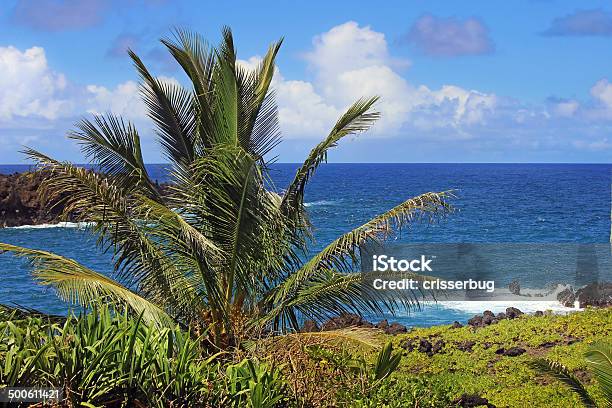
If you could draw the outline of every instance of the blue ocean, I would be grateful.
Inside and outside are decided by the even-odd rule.
[[[610,239],[611,165],[605,164],[325,164],[318,169],[306,192],[306,205],[315,228],[315,249],[321,249],[335,238],[409,198],[428,191],[454,190],[454,212],[432,224],[415,224],[405,230],[395,239],[399,242],[436,243],[608,243]],[[0,242],[48,250],[73,258],[97,271],[109,272],[109,256],[96,250],[95,240],[86,230],[62,226],[25,227],[0,229]],[[0,258],[1,280],[0,303],[21,305],[52,313],[65,313],[69,306],[57,299],[52,290],[35,285],[30,278],[28,264],[4,253]],[[418,310],[406,311],[388,319],[412,326],[426,326],[451,323],[456,320],[464,322],[485,306],[476,304],[450,305],[443,303],[425,306]],[[275,188],[280,192],[290,183],[298,164],[274,164],[271,170]],[[150,165],[151,176],[160,182],[167,181],[165,165]],[[0,174],[28,170],[28,166],[0,166]]]

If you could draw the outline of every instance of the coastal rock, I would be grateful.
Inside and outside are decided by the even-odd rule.
[[[506,317],[509,319],[513,319],[518,317],[524,313],[520,310],[514,307],[508,307],[506,310]]]
[[[306,320],[301,330],[299,331],[304,332],[319,332],[320,330],[319,326],[318,325],[315,321],[311,320]]]
[[[393,322],[384,329],[385,333],[390,335],[394,335],[402,333],[406,333],[408,331],[406,327],[406,326],[396,322]]]
[[[350,327],[362,327],[371,328],[375,326],[366,320],[362,317],[358,315],[349,313],[345,313],[327,320],[326,322],[322,324],[321,329],[323,331],[340,329]]]
[[[544,312],[542,311],[537,311],[533,314],[535,315],[533,316],[540,317],[544,316]]]
[[[463,394],[461,397],[453,402],[456,406],[460,407],[469,408],[480,407],[484,406],[488,408],[496,408],[495,405],[491,404],[487,399],[474,394]]]
[[[389,326],[387,319],[384,319],[375,325],[375,327],[384,330],[386,330]]]
[[[490,325],[496,323],[497,321],[495,318],[489,315],[485,315],[482,319],[483,326],[484,325]]]
[[[491,310],[487,310],[481,315],[476,315],[468,320],[467,324],[472,327],[478,328],[479,327],[485,327],[499,322],[499,320],[505,319],[507,314],[501,313],[496,316]],[[518,309],[516,309],[519,313]]]
[[[483,327],[483,320],[482,316],[478,315],[475,315],[475,316],[468,320],[467,324],[470,326],[475,327]]]
[[[16,173],[9,175],[0,175],[0,227],[11,227],[23,225],[30,225],[53,222],[57,220],[63,208],[59,205],[54,208],[48,209],[40,193],[42,181],[47,177],[44,173]]]
[[[515,295],[520,295],[520,283],[517,281],[519,280],[515,280],[509,284],[508,288],[510,292],[511,293]]]
[[[527,351],[523,348],[517,347],[512,347],[508,349],[503,353],[504,356],[513,357],[521,355]]]
[[[599,283],[592,283],[576,291],[576,298],[578,301],[581,308],[589,306],[598,307],[607,307],[612,306],[612,282],[601,282]]]
[[[42,193],[42,184],[46,178],[50,177],[49,172],[39,171],[35,172],[16,173],[8,175],[0,174],[0,228],[27,225],[37,225],[49,223],[57,223],[61,221],[74,221],[71,216],[63,220],[61,216],[64,210],[64,206],[61,201],[62,197],[45,197]],[[162,195],[167,194],[168,185],[162,184],[158,186]]]
[[[571,287],[565,289],[557,294],[557,299],[563,306],[568,307],[573,307],[576,299],[576,295]]]
[[[431,353],[433,346],[429,340],[425,339],[420,339],[419,346],[417,350],[422,353],[427,353],[427,354]]]
[[[456,329],[464,327],[463,326],[460,322],[456,321],[455,320],[451,326],[452,329]]]

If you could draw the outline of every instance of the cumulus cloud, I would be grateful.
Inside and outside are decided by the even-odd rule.
[[[387,41],[384,35],[367,26],[363,27],[354,22],[347,22],[314,38],[312,51],[306,54],[306,58],[315,74],[315,79],[312,89],[317,92],[339,112],[358,98],[365,96],[380,95],[381,100],[377,107],[383,113],[383,117],[373,130],[374,135],[393,136],[406,127],[428,128],[453,127],[483,122],[498,102],[495,96],[461,88],[456,86],[445,86],[438,90],[432,90],[424,86],[416,86],[408,82],[397,70],[409,66],[407,61],[393,58],[389,53]]]
[[[44,49],[36,46],[23,51],[14,47],[0,47],[0,93],[0,121],[6,123],[17,117],[27,117],[31,116],[53,120],[71,108],[71,102],[65,97],[64,92],[68,86],[64,75],[52,71],[48,65]]]
[[[551,26],[542,34],[550,36],[612,36],[612,14],[599,9],[592,10],[579,10],[566,16],[557,18],[552,21]]]
[[[139,85],[133,81],[126,81],[111,89],[102,86],[90,85],[86,87],[87,92],[86,105],[88,107],[87,112],[95,114],[103,114],[109,112],[117,115],[121,115],[133,120],[143,119],[146,115],[146,109],[139,96]]]
[[[95,25],[101,21],[103,13],[106,10],[107,4],[104,0],[18,0],[14,12],[14,17],[16,22],[34,29],[45,31],[58,31],[87,28]]]
[[[408,33],[400,41],[414,45],[425,54],[431,56],[450,57],[487,54],[494,51],[494,44],[490,37],[488,28],[477,18],[470,18],[462,20],[455,18],[442,18],[431,15],[424,15],[415,21]]]

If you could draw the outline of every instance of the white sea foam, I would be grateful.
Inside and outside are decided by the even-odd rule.
[[[555,313],[565,313],[582,310],[578,307],[564,307],[557,299],[557,295],[564,290],[571,286],[560,284],[551,289],[543,289],[521,288],[520,295],[514,295],[506,288],[500,289],[496,289],[492,299],[482,300],[441,300],[436,303],[441,307],[447,309],[451,309],[463,312],[476,314],[489,310],[495,313],[504,312],[507,307],[514,307],[526,313],[533,313],[537,311],[551,311]],[[431,302],[425,302],[428,304],[435,304]],[[499,300],[493,300],[496,296]]]
[[[87,227],[90,223],[84,222],[58,222],[60,223],[50,224],[26,225],[11,227],[6,227],[12,229],[39,229],[60,228],[72,228],[83,229]]]
[[[337,201],[331,200],[319,200],[317,201],[304,203],[305,208],[306,207],[319,206],[327,206],[334,205],[338,202]]]
[[[581,310],[582,309],[571,307],[566,307],[562,305],[557,301],[545,300],[540,300],[536,301],[441,301],[437,303],[443,308],[455,310],[468,313],[479,314],[488,309],[494,313],[505,312],[506,308],[511,307],[515,307],[525,313],[533,313],[537,311],[551,311],[554,313],[567,313]]]

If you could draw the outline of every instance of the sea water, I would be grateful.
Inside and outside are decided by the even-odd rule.
[[[396,242],[459,243],[608,243],[610,238],[610,190],[612,165],[602,164],[325,164],[318,169],[306,190],[306,206],[315,229],[314,251],[322,249],[339,235],[363,224],[373,217],[416,195],[431,191],[455,190],[454,212],[432,224],[416,223],[392,239]],[[0,241],[54,252],[72,258],[97,271],[110,272],[110,255],[101,253],[96,249],[95,240],[80,224],[65,223],[58,225],[28,226],[0,229]],[[4,253],[0,258],[0,303],[21,305],[52,313],[66,313],[67,305],[56,298],[52,290],[33,284],[28,263]],[[412,326],[426,326],[466,321],[475,313],[488,309],[498,312],[510,305],[476,301],[449,302],[424,305],[388,318]],[[274,187],[280,192],[291,182],[298,164],[273,164],[271,171]],[[529,302],[511,305],[530,311],[550,309],[561,312],[568,311],[555,301],[543,302]],[[159,182],[168,181],[165,165],[149,165],[150,175]],[[28,166],[0,166],[0,174],[28,170]]]

